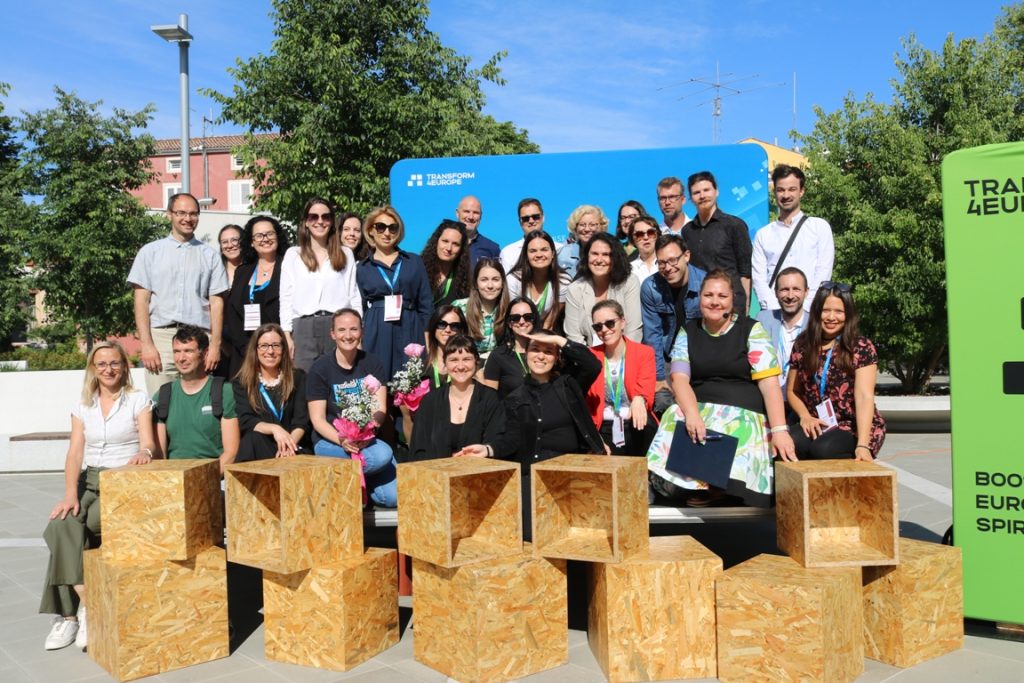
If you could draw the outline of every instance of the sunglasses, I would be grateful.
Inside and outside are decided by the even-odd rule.
[[[841,293],[850,293],[852,289],[851,285],[845,283],[829,281],[823,281],[820,285],[820,289],[826,291],[837,291]]]
[[[650,228],[646,230],[634,230],[633,235],[634,241],[642,239],[651,238],[656,238],[660,231],[654,228]]]
[[[331,221],[333,217],[333,214],[329,212],[320,214],[316,213],[309,213],[305,216],[307,221]]]
[[[465,325],[460,322],[450,322],[443,320],[441,320],[436,323],[435,329],[440,330],[445,330],[450,329],[454,332],[465,332]]]
[[[614,318],[601,322],[597,322],[593,323],[591,327],[594,331],[599,333],[602,329],[613,330],[615,327],[619,319],[618,318]]]
[[[535,318],[531,312],[526,314],[511,314],[507,317],[512,324],[517,324],[521,322],[533,323]]]
[[[523,224],[540,221],[544,215],[537,213],[536,214],[532,214],[521,216],[519,220]]]
[[[397,234],[399,230],[399,225],[395,223],[376,222],[372,224],[373,229],[379,234],[384,234],[385,232],[389,232],[393,234]]]

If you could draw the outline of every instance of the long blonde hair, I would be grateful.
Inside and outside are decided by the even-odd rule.
[[[81,398],[82,404],[87,407],[91,407],[94,401],[94,397],[98,392],[99,384],[94,365],[94,358],[97,352],[104,349],[113,349],[118,353],[122,370],[120,388],[123,394],[134,390],[130,372],[131,368],[127,353],[119,343],[111,341],[104,341],[94,344],[88,356]]]

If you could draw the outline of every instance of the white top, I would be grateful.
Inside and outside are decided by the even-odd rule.
[[[507,285],[510,300],[520,297],[526,297],[533,300],[532,295],[524,294],[522,283],[517,275],[511,274],[507,277]],[[563,273],[559,283],[560,285],[557,299],[558,303],[564,303],[569,282],[567,276]],[[550,292],[544,302],[543,310],[538,306],[538,311],[543,319],[554,305],[553,297]],[[539,304],[539,300],[544,297],[543,291],[538,299],[533,302]],[[539,325],[542,321],[537,321]]]
[[[71,414],[83,422],[85,439],[84,458],[84,467],[119,467],[127,464],[130,459],[139,452],[140,445],[138,427],[138,416],[144,411],[152,409],[153,404],[144,391],[134,390],[121,395],[118,401],[114,403],[107,417],[103,417],[98,395],[94,395],[93,405],[88,407],[79,403],[72,407]]]
[[[803,271],[808,281],[808,294],[804,305],[805,311],[809,309],[820,283],[831,279],[834,260],[834,243],[830,225],[822,218],[808,216],[782,267],[797,267]],[[777,220],[759,229],[754,238],[751,262],[752,270],[752,285],[763,309],[772,310],[780,308],[773,289],[769,287],[769,280],[791,234],[803,213],[798,211],[790,220],[789,224]]]
[[[591,346],[601,342],[592,331],[592,318],[591,311],[596,302],[596,296],[590,281],[578,279],[567,288],[564,329],[568,339]],[[624,335],[633,341],[642,342],[642,316],[640,304],[640,283],[635,275],[631,274],[621,285],[609,287],[606,299],[617,301],[624,308],[625,320]]]
[[[524,245],[525,237],[524,237],[502,248],[500,253],[499,258],[503,267],[507,273],[511,273],[512,269],[517,265]],[[557,261],[557,252],[565,245],[555,240],[555,251],[553,256]]]
[[[631,262],[631,266],[632,272],[642,284],[646,278],[657,273],[658,272],[657,261],[655,258],[649,267],[639,257]]]
[[[281,327],[291,333],[294,319],[321,311],[334,311],[347,307],[362,312],[362,298],[356,282],[356,260],[350,247],[342,245],[347,262],[341,271],[333,271],[328,257],[321,261],[316,271],[309,271],[301,259],[299,247],[289,247],[282,261],[279,299]]]

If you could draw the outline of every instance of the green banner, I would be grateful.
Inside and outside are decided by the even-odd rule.
[[[951,378],[953,512],[955,544],[963,550],[965,616],[1003,622],[1024,623],[1024,590],[1020,589],[1021,565],[1024,554],[1024,358],[1024,142],[960,150],[945,157],[942,169]]]

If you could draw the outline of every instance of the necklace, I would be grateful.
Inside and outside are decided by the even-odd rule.
[[[260,378],[260,383],[266,387],[271,388],[275,387],[279,385],[281,381],[281,376],[271,379],[266,379],[261,373]]]
[[[472,395],[472,389],[470,389],[466,395],[462,399],[457,399],[454,394],[450,394],[450,399],[456,411],[460,413],[465,409]]]

